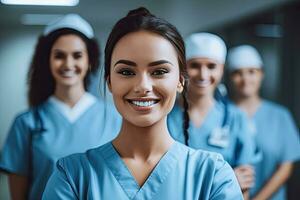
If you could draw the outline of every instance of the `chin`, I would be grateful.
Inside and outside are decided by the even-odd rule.
[[[157,121],[150,119],[139,119],[141,120],[136,120],[132,122],[135,126],[143,128],[152,126],[153,125],[157,123]]]
[[[147,117],[136,117],[138,118],[130,119],[126,119],[127,122],[137,127],[144,128],[152,126],[156,124],[159,120]]]

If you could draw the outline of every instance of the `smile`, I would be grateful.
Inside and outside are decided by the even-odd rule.
[[[205,80],[203,81],[192,81],[199,87],[207,87],[211,85],[211,82],[209,80]]]
[[[60,75],[62,75],[64,77],[72,77],[76,75],[75,71],[60,71]]]
[[[149,107],[154,105],[158,103],[160,101],[158,100],[128,100],[129,103],[134,105],[138,107]]]

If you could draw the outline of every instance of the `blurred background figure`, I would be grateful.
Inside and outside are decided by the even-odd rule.
[[[45,5],[22,5],[8,4],[8,0],[0,0],[0,82],[0,152],[3,147],[10,126],[17,113],[28,108],[26,92],[28,88],[26,75],[30,64],[37,38],[49,22],[68,13],[78,13],[93,24],[95,38],[101,41],[100,46],[102,50],[114,23],[129,10],[141,6],[149,8],[153,13],[166,19],[176,26],[184,37],[197,32],[209,32],[219,35],[225,42],[228,48],[243,44],[250,44],[258,48],[264,61],[264,78],[260,91],[261,96],[288,107],[295,120],[298,130],[300,126],[300,67],[300,28],[299,24],[300,18],[300,0],[294,0],[224,0],[220,1],[202,0],[192,0],[188,1],[174,0],[149,1],[145,0],[133,0],[129,1],[117,0],[104,1],[100,0],[91,0],[87,1],[73,0],[59,1],[60,5],[54,0],[50,0],[46,6],[47,0],[35,1]],[[300,162],[294,164],[293,174],[288,182],[288,195],[290,200],[299,200],[300,170]],[[90,83],[87,90],[99,98],[110,100],[110,95],[103,96],[103,91],[99,92],[99,80],[104,88],[104,81],[100,79],[102,71],[98,70],[95,74],[89,75]],[[0,173],[0,199],[9,199],[6,177]],[[20,0],[19,3],[25,4],[27,0]],[[63,6],[60,2],[69,3]]]
[[[29,86],[28,99],[30,109],[16,117],[11,127],[1,153],[0,169],[8,173],[11,199],[40,199],[46,183],[54,168],[56,161],[62,157],[73,153],[82,152],[113,139],[118,130],[117,115],[113,114],[113,110],[107,107],[105,103],[98,100],[92,95],[86,91],[88,84],[88,75],[96,72],[99,66],[99,53],[98,44],[94,38],[93,28],[83,18],[75,14],[69,14],[47,26],[38,41],[28,75],[28,82]]]
[[[255,144],[248,131],[247,122],[246,118],[241,111],[234,106],[228,103],[220,94],[216,100],[214,94],[216,89],[222,78],[224,69],[224,65],[227,51],[226,46],[222,39],[216,35],[203,32],[193,34],[186,39],[187,72],[190,78],[187,91],[187,97],[189,104],[188,113],[183,112],[184,104],[182,100],[179,100],[168,117],[168,128],[173,138],[193,148],[206,150],[220,153],[229,164],[233,167],[241,188],[245,194],[249,188],[253,186],[254,176],[254,172],[251,165],[255,160]],[[188,132],[183,133],[184,128],[181,124],[185,120],[185,127],[189,117],[190,120]]]
[[[300,150],[299,133],[292,117],[289,111],[285,107],[262,98],[259,93],[264,75],[262,58],[254,47],[247,45],[242,45],[230,49],[228,56],[228,67],[231,89],[232,99],[248,116],[252,133],[256,140],[257,146],[262,154],[262,158],[260,162],[256,163],[255,168],[256,177],[254,187],[251,191],[251,198],[256,200],[263,199],[281,200],[286,199],[286,191],[285,184],[291,174],[293,166],[293,162],[300,159]]]

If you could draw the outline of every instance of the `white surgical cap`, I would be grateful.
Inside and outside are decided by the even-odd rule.
[[[191,35],[185,40],[186,50],[186,56],[187,60],[194,58],[207,58],[215,60],[223,65],[225,62],[227,50],[224,41],[218,36],[210,33],[206,33],[202,32],[204,33],[196,33]]]
[[[249,45],[242,45],[230,49],[228,53],[228,59],[227,57],[228,66],[227,66],[229,71],[232,72],[232,71],[244,68],[249,68],[249,67],[258,69],[262,68],[263,64],[262,58],[261,57],[257,50],[253,47]]]
[[[48,25],[46,27],[43,34],[46,36],[47,35],[50,33],[59,29],[68,28],[73,29],[80,32],[90,39],[94,37],[94,33],[92,28],[90,24],[85,20],[83,18],[76,14],[68,14],[52,22]]]

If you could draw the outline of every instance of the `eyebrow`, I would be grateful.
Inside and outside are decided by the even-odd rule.
[[[172,63],[166,60],[159,60],[157,61],[156,61],[149,63],[148,67],[149,66],[154,66],[168,63],[169,64],[174,65]]]
[[[114,66],[116,66],[118,64],[125,64],[131,66],[136,66],[138,65],[134,62],[127,60],[120,60],[116,62]],[[169,64],[173,65],[172,63],[166,60],[157,60],[159,61],[155,61],[148,64],[148,66],[154,66],[168,63]]]
[[[121,60],[117,61],[114,65],[115,66],[118,64],[124,64],[132,66],[137,66],[137,64],[131,61],[127,60]]]
[[[80,53],[86,51],[82,49],[78,49],[71,52],[74,53]],[[58,53],[62,52],[64,53],[67,51],[60,49],[54,49],[51,51],[56,52],[60,52]]]

